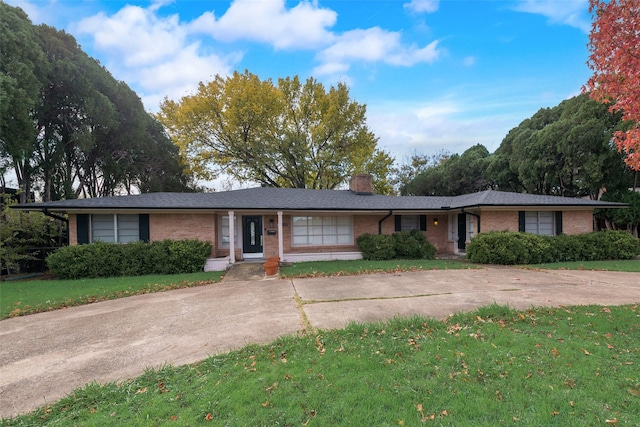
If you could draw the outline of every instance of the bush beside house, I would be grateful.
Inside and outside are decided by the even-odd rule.
[[[47,265],[53,274],[63,279],[70,279],[125,276],[136,276],[154,274],[179,274],[203,271],[204,265],[212,250],[211,243],[194,239],[184,240],[167,240],[148,242],[135,242],[127,244],[122,244],[98,242],[88,245],[67,246],[59,249],[47,257]]]
[[[405,259],[435,259],[436,249],[434,245],[430,243],[420,231],[415,230],[410,232],[399,232],[392,235],[384,235],[364,234],[358,237],[357,241],[358,247],[362,254],[363,259],[368,260],[387,260],[396,258]]]
[[[640,253],[639,241],[627,231],[602,231],[577,235],[539,236],[528,233],[500,231],[496,232],[479,233],[467,246],[467,258],[473,262],[488,264],[514,265],[519,264],[532,264],[556,262],[586,261],[625,259],[631,259]]]

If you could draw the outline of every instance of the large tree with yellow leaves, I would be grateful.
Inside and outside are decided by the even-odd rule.
[[[212,82],[200,84],[196,93],[176,101],[165,99],[157,116],[180,149],[192,172],[198,178],[209,179],[222,172],[240,181],[252,181],[270,186],[296,188],[333,189],[343,184],[355,173],[371,173],[374,177],[375,191],[383,193],[391,192],[391,186],[387,179],[393,160],[387,153],[377,148],[377,139],[366,125],[366,106],[351,100],[346,85],[340,84],[327,90],[312,77],[301,83],[298,77],[278,79],[277,85],[270,80],[261,80],[255,75],[246,71],[227,77],[217,76]]]

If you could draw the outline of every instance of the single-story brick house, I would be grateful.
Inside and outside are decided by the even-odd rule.
[[[137,240],[151,240],[195,238],[212,242],[213,250],[204,270],[223,270],[238,260],[259,259],[275,256],[286,262],[310,260],[357,259],[361,257],[356,244],[357,237],[365,233],[391,234],[401,230],[421,230],[441,255],[464,252],[466,244],[480,231],[523,231],[538,234],[578,234],[593,231],[593,211],[597,208],[621,208],[625,204],[570,198],[514,193],[489,190],[460,196],[393,196],[377,195],[372,192],[372,178],[368,175],[357,175],[350,180],[350,190],[317,190],[262,187],[210,193],[155,193],[17,205],[17,209],[69,214],[69,244],[91,243],[98,240],[124,243]]]

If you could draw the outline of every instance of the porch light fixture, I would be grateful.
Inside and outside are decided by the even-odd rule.
[[[274,221],[275,220],[271,219],[270,218],[269,223],[270,228],[273,228],[274,226]]]
[[[437,226],[438,224],[438,220],[439,219],[435,218],[433,220],[433,225]]]

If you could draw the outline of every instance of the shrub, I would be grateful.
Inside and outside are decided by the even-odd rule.
[[[393,259],[395,256],[394,242],[392,236],[386,235],[376,235],[367,233],[362,235],[357,238],[357,243],[364,260],[384,260]]]
[[[630,233],[623,231],[605,231],[589,233],[579,235],[539,236],[527,233],[516,233],[504,231],[498,232],[479,233],[467,246],[467,256],[471,261],[480,263],[509,265],[520,264],[531,264],[551,262],[585,261],[615,259],[630,259],[640,253],[638,242]]]
[[[379,235],[367,234],[360,236],[357,240],[358,246],[362,254],[364,259],[373,260],[387,260],[396,258],[409,259],[434,259],[436,252],[435,246],[428,242],[424,234],[419,231],[415,230],[410,232],[399,232],[392,235]]]
[[[167,240],[151,242],[134,242],[126,244],[121,244],[98,242],[86,245],[67,246],[59,249],[47,257],[47,264],[52,273],[61,278],[68,279],[122,276],[133,276],[155,274],[178,274],[202,271],[205,263],[211,252],[211,243],[194,240]]]

